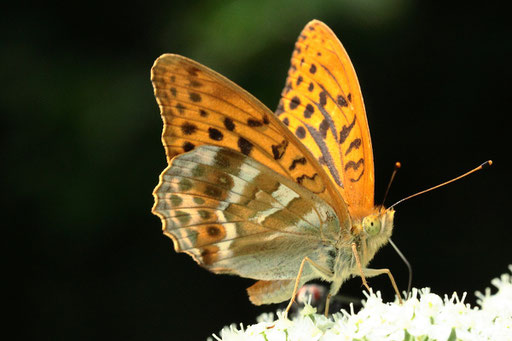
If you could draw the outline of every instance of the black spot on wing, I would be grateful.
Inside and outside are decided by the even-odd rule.
[[[190,94],[189,92],[189,97],[191,101],[196,102],[200,102],[202,99],[200,95],[200,94],[192,92]]]
[[[289,169],[290,171],[295,169],[297,165],[298,164],[302,164],[302,165],[306,164],[306,159],[305,157],[301,157],[303,158],[295,159],[293,160],[291,166],[290,164]]]
[[[287,140],[283,140],[282,142],[276,145],[272,145],[272,153],[275,160],[281,159],[285,152],[288,145],[288,141]]]
[[[356,121],[356,117],[354,115],[354,118],[352,122],[348,127],[345,125],[343,126],[341,131],[340,132],[339,144],[343,144],[347,138],[354,126]]]
[[[319,126],[319,131],[323,138],[325,139],[330,126],[327,120],[327,119],[322,120],[322,121]]]
[[[241,152],[246,155],[249,155],[252,150],[254,146],[251,142],[242,137],[240,137],[238,141],[238,146]]]
[[[364,159],[362,158],[356,162],[352,161],[352,160],[346,163],[345,167],[345,171],[347,171],[351,168],[356,171],[358,170],[361,165],[364,165]]]
[[[359,167],[363,166],[363,168],[361,171],[361,172],[357,178],[350,178],[350,182],[357,182],[360,180],[364,173],[364,160],[365,159],[361,158],[356,162],[352,161],[352,160],[346,163],[345,166],[345,171],[347,171],[352,168],[355,172],[356,171],[360,168]]]
[[[299,139],[303,139],[305,136],[305,131],[304,127],[300,126],[298,127],[297,128],[295,133],[296,135]]]
[[[194,87],[201,87],[202,85],[202,83],[198,81],[193,79],[189,79],[189,86]]]
[[[348,104],[346,100],[342,95],[338,95],[337,100],[338,105],[340,105],[342,107],[347,107],[348,105]]]
[[[305,108],[304,113],[304,117],[306,118],[310,118],[314,112],[314,108],[312,104],[308,103]]]
[[[176,106],[176,108],[180,114],[183,114],[186,109],[187,108],[180,103],[179,102]]]
[[[194,134],[197,130],[197,126],[193,124],[188,122],[184,122],[181,127],[181,130],[184,135],[190,135]]]
[[[190,76],[197,77],[200,70],[196,67],[194,66],[190,66],[186,68],[186,70]]]
[[[192,143],[187,141],[187,142],[184,143],[182,147],[186,153],[187,152],[193,150],[195,147],[196,146]]]
[[[247,122],[248,126],[253,127],[259,127],[263,125],[264,124],[260,121],[255,119],[248,119]]]
[[[345,155],[349,154],[350,151],[352,151],[352,149],[359,149],[362,143],[361,139],[360,138],[356,138],[350,143],[349,147],[345,153]]]
[[[299,98],[296,96],[294,96],[291,100],[289,106],[290,110],[293,110],[297,108],[301,103],[300,98]]]
[[[228,117],[226,117],[223,122],[225,127],[230,131],[233,131],[235,129],[235,125],[232,119]]]
[[[324,91],[320,92],[319,97],[319,105],[324,108],[327,103],[327,93],[324,89]]]
[[[223,136],[222,132],[215,128],[210,127],[208,130],[210,140],[211,139],[217,141],[221,141],[223,138]]]
[[[297,183],[301,184],[306,180],[314,180],[318,175],[316,172],[312,177],[305,175],[305,174],[301,176],[296,178]]]

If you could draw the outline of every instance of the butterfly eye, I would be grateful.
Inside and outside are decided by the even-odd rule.
[[[379,233],[381,229],[381,224],[380,219],[376,216],[371,215],[364,218],[363,219],[363,226],[364,230],[368,233],[369,237],[375,235]]]

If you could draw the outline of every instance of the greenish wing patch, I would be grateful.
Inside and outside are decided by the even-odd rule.
[[[168,168],[161,175],[159,184],[154,191],[155,201],[153,213],[161,218],[165,234],[172,238],[177,251],[188,253],[200,264],[215,272],[227,272],[260,279],[263,272],[274,268],[294,276],[303,257],[308,256],[312,257],[321,250],[323,244],[333,243],[339,232],[339,224],[333,209],[320,198],[293,182],[241,153],[222,147],[203,145],[190,152],[175,157]],[[276,264],[265,262],[265,258],[290,259],[290,270]],[[263,266],[251,266],[255,257]]]

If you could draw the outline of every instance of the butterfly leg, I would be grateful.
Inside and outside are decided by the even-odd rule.
[[[361,279],[363,284],[367,289],[369,291],[371,290],[368,284],[367,283],[364,271],[360,261],[359,255],[357,250],[357,246],[356,243],[352,243],[351,245],[353,254],[355,258],[360,274]]]
[[[361,270],[363,271],[363,273],[368,277],[372,277],[377,276],[383,274],[387,274],[389,278],[397,296],[401,305],[403,302],[399,291],[393,276],[390,271],[389,269],[375,269],[365,268]]]
[[[307,261],[308,262],[313,266],[313,268],[327,277],[332,277],[333,275],[332,271],[329,270],[313,261],[308,257],[304,257],[304,258],[301,263],[292,294],[290,301],[285,311],[285,315],[286,317],[295,299],[302,274],[304,267]]]
[[[327,317],[328,317],[329,309],[330,300],[331,296],[331,293],[329,292],[326,298],[326,301],[324,311],[324,316]]]

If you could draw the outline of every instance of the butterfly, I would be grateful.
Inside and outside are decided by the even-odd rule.
[[[162,136],[168,163],[154,191],[155,203],[152,212],[161,219],[164,233],[172,239],[176,251],[187,253],[201,266],[215,273],[231,274],[259,280],[247,290],[251,302],[257,305],[283,302],[290,299],[288,310],[299,287],[311,280],[320,278],[331,283],[328,297],[337,293],[345,280],[358,275],[369,290],[366,278],[387,273],[399,298],[398,290],[389,269],[373,269],[366,267],[379,248],[386,244],[392,233],[394,210],[374,205],[374,162],[369,129],[362,96],[356,73],[344,48],[333,32],[322,22],[314,20],[306,24],[295,45],[287,78],[277,110],[273,113],[253,96],[223,76],[188,58],[173,54],[164,54],[156,60],[152,69],[151,78],[164,125]]]

